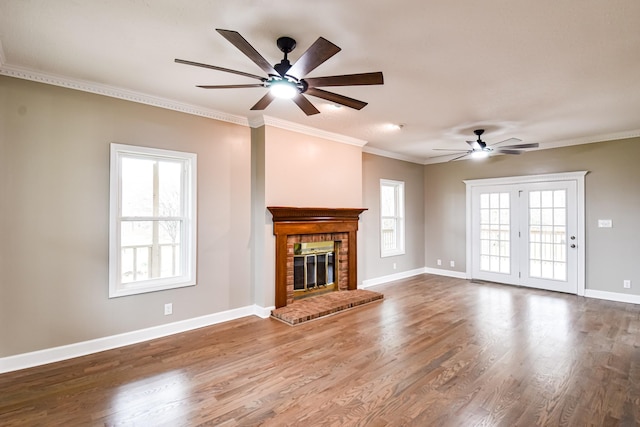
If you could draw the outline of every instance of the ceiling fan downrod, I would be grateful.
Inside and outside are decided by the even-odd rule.
[[[484,129],[476,129],[478,130],[474,130],[474,132],[477,136],[478,137],[476,142],[479,146],[482,151],[487,150],[486,144],[485,142],[481,140],[481,136],[484,132]]]
[[[275,70],[279,73],[281,77],[285,77],[286,72],[291,68],[291,64],[288,58],[288,54],[294,50],[296,46],[296,41],[290,37],[284,36],[277,39],[277,45],[280,50],[284,53],[284,57],[280,63],[274,65]]]

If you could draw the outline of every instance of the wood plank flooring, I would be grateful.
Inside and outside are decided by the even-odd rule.
[[[371,288],[385,294],[384,301],[293,327],[275,320],[251,317],[51,365],[0,375],[0,426],[347,426],[625,426],[640,425],[640,306],[501,285],[471,283],[463,280],[424,275]]]

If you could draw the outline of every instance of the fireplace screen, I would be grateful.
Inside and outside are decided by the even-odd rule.
[[[335,281],[335,244],[332,240],[327,242],[299,243],[294,244],[293,274],[294,278],[294,292],[303,292],[321,289],[328,289],[334,287]]]

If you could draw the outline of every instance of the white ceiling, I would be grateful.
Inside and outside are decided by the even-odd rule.
[[[468,149],[465,140],[474,139],[473,128],[487,129],[483,139],[490,144],[513,136],[546,148],[640,135],[640,0],[416,0],[399,2],[361,0],[283,1],[237,0],[233,1],[201,0],[0,0],[0,64],[2,74],[51,76],[144,95],[254,120],[262,115],[366,141],[366,149],[425,163],[437,160],[428,158],[444,153],[433,148]],[[291,100],[275,100],[263,113],[248,110],[266,92],[264,88],[212,90],[196,89],[195,84],[256,83],[242,76],[173,63],[175,57],[261,75],[263,71],[215,31],[216,27],[238,31],[268,60],[275,64],[283,58],[274,41],[283,34],[295,38],[299,47],[289,55],[292,63],[321,35],[343,49],[308,75],[319,76],[383,71],[384,86],[339,87],[326,89],[370,103],[362,110],[334,109],[324,100],[308,97],[322,114],[307,117]],[[388,129],[388,124],[403,124],[402,130]]]

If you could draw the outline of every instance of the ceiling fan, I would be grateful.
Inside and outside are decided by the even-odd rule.
[[[312,115],[320,112],[303,94],[310,95],[352,108],[360,110],[368,103],[345,96],[324,90],[318,87],[337,86],[366,85],[376,85],[383,84],[383,72],[376,72],[320,77],[303,78],[310,72],[340,51],[339,47],[322,37],[318,38],[302,55],[292,66],[287,56],[296,46],[296,41],[289,37],[280,37],[277,41],[278,48],[284,53],[284,57],[278,64],[272,65],[265,59],[236,31],[217,29],[215,30],[242,52],[266,73],[266,77],[221,67],[179,59],[174,60],[178,63],[201,67],[235,74],[260,80],[260,83],[248,84],[216,85],[198,85],[197,87],[208,89],[244,88],[263,87],[269,90],[250,110],[263,110],[276,98],[291,98],[306,115]]]
[[[448,161],[452,161],[460,159],[467,156],[471,156],[473,158],[484,158],[493,153],[507,154],[514,155],[518,155],[522,153],[522,149],[532,148],[536,148],[540,145],[537,143],[533,143],[517,144],[497,147],[495,146],[509,142],[517,143],[522,141],[517,138],[511,138],[492,144],[489,146],[481,139],[484,129],[478,129],[473,132],[477,136],[477,140],[473,141],[465,141],[470,145],[471,149],[467,150],[435,149],[433,150],[442,151],[463,152],[465,153]],[[449,156],[453,154],[442,155],[445,156]]]

